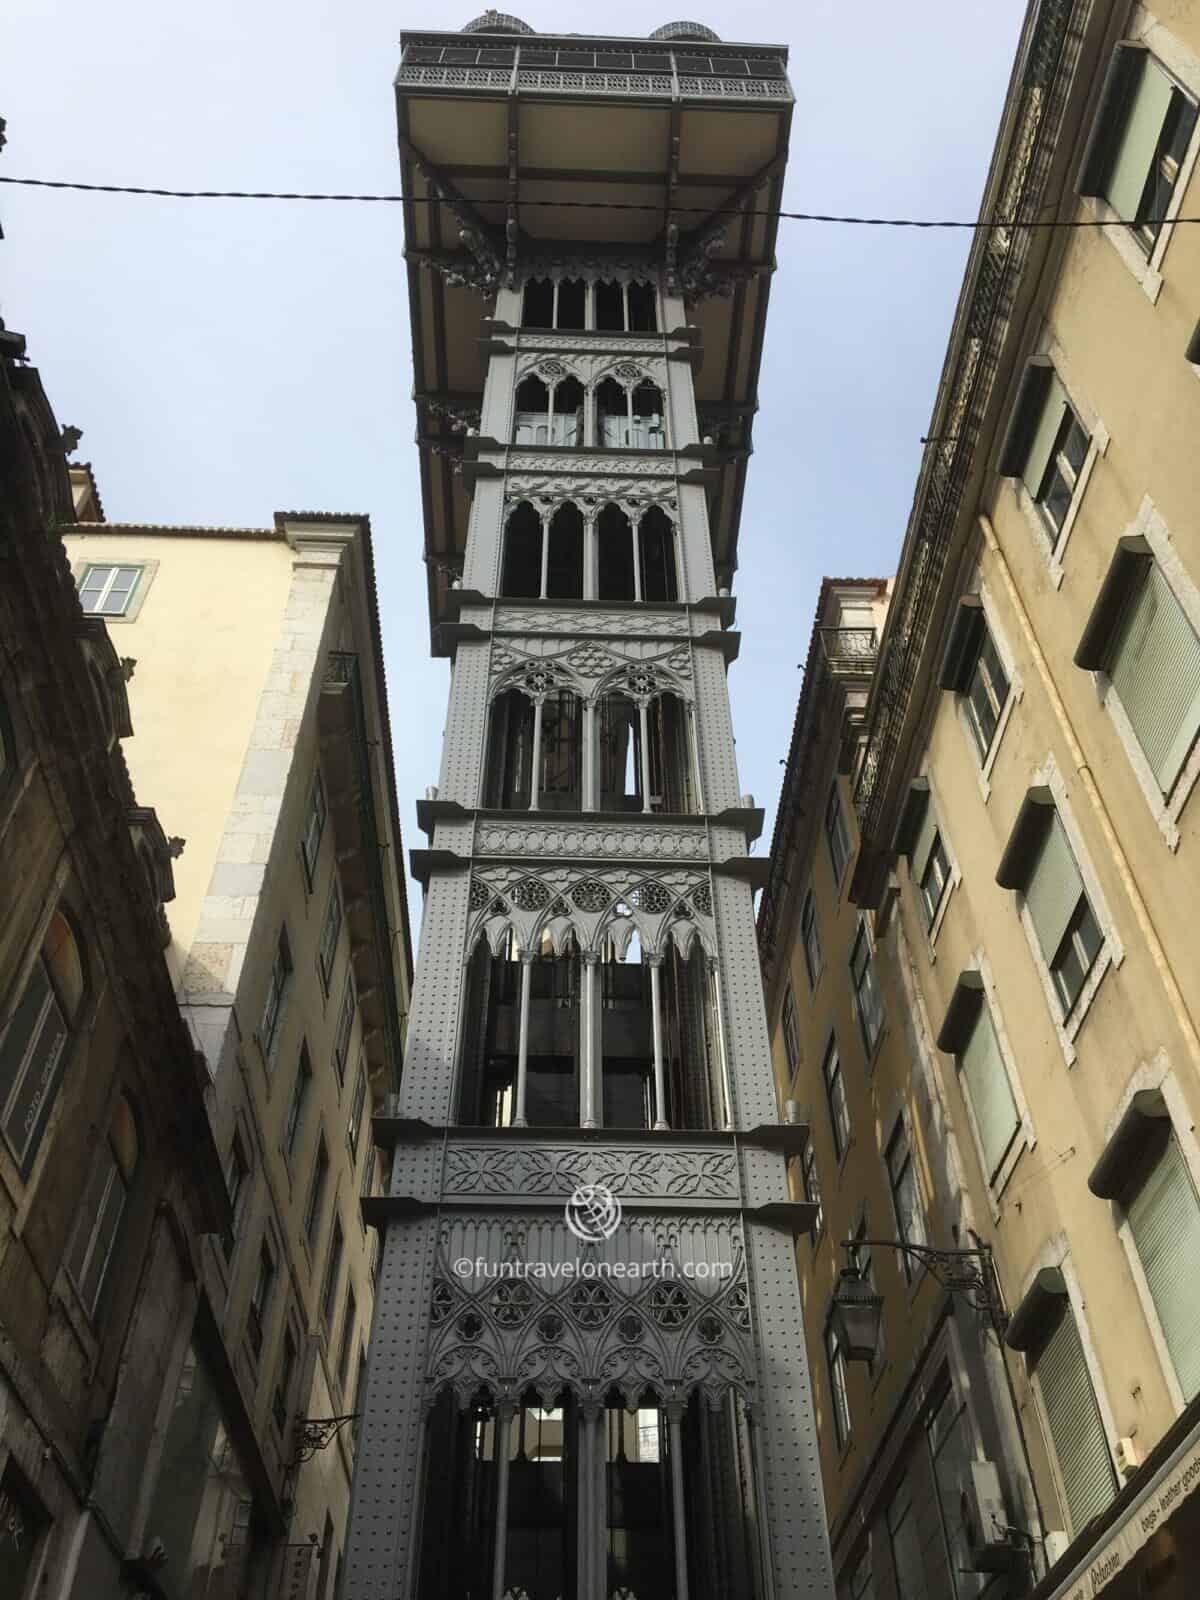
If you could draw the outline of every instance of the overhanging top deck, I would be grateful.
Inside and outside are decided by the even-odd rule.
[[[714,438],[717,472],[709,513],[720,581],[731,580],[751,433],[793,98],[786,75],[787,47],[685,39],[604,38],[498,31],[513,19],[495,18],[485,30],[405,32],[396,86],[431,615],[437,623],[451,576],[461,565],[469,509],[458,460],[464,430],[479,409],[486,363],[484,319],[494,316],[494,288],[519,285],[525,265],[539,260],[641,256],[675,279],[703,353],[695,383],[702,433]]]

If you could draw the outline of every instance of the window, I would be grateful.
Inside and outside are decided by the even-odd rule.
[[[926,1243],[924,1219],[906,1124],[903,1116],[898,1119],[885,1151],[885,1161],[898,1237],[904,1243],[918,1245]],[[913,1263],[902,1251],[901,1259],[906,1278],[910,1281],[914,1274]]]
[[[838,787],[835,780],[830,792],[825,809],[824,825],[835,883],[840,885],[850,853],[850,843]]]
[[[317,770],[310,793],[301,843],[301,853],[307,883],[310,891],[314,885],[317,860],[326,817],[326,801],[321,773]]]
[[[789,1081],[794,1078],[800,1062],[800,1040],[793,992],[790,983],[785,992],[782,1011],[782,1029],[789,1075]]]
[[[261,1356],[264,1339],[264,1325],[269,1309],[276,1276],[276,1262],[268,1241],[264,1238],[261,1247],[258,1267],[249,1305],[247,1325],[247,1336],[256,1360]]]
[[[349,1286],[343,1319],[338,1358],[338,1378],[344,1392],[349,1375],[350,1358],[354,1335],[357,1309],[353,1288]]]
[[[125,615],[128,610],[142,570],[140,566],[106,565],[88,565],[79,586],[79,596],[84,613],[111,617]]]
[[[223,1251],[227,1261],[231,1259],[236,1246],[249,1193],[250,1164],[240,1135],[235,1133],[225,1174],[226,1187],[230,1203],[230,1222],[223,1236]]]
[[[1000,474],[1019,478],[1038,507],[1052,542],[1056,542],[1074,499],[1091,440],[1052,365],[1043,357],[1035,359],[1025,370],[999,464]]]
[[[850,969],[860,1030],[868,1059],[872,1058],[883,1029],[884,1015],[881,995],[865,918],[860,920],[850,959]]]
[[[312,1077],[312,1069],[307,1046],[305,1042],[301,1047],[284,1129],[285,1150],[289,1159],[294,1155],[299,1131],[303,1120],[303,1114]]]
[[[939,677],[941,687],[960,696],[981,764],[986,764],[1010,691],[1009,679],[988,626],[979,596],[973,594],[962,597],[952,623]]]
[[[1086,194],[1103,196],[1148,255],[1153,250],[1179,180],[1180,172],[1196,124],[1197,106],[1172,79],[1158,60],[1141,46],[1118,44],[1107,78],[1098,117],[1085,153],[1080,188]]]
[[[817,920],[815,898],[811,887],[805,897],[801,912],[801,934],[806,970],[811,988],[815,989],[823,967],[823,957]]]
[[[0,1038],[0,1127],[24,1178],[33,1167],[60,1087],[71,1031],[78,1018],[86,991],[85,965],[81,947],[63,911],[53,913],[21,995]]]
[[[339,889],[336,882],[332,888],[321,930],[318,953],[318,965],[325,993],[329,993],[342,921],[342,906]]]
[[[935,830],[926,855],[919,883],[919,899],[927,929],[932,929],[950,880],[950,866],[940,831]]]
[[[826,1323],[824,1336],[827,1370],[830,1388],[835,1437],[840,1450],[847,1442],[851,1431],[851,1420],[847,1389],[845,1359],[833,1321],[829,1319]]]
[[[1200,1391],[1200,1320],[1196,1315],[1195,1285],[1200,1274],[1200,1201],[1169,1118],[1164,1118],[1140,1168],[1145,1175],[1125,1204],[1126,1219],[1185,1402],[1191,1401]]]
[[[1120,550],[1106,583],[1124,592],[1113,600],[1119,609],[1101,661],[1162,795],[1170,794],[1200,732],[1200,639],[1158,562],[1139,551]]]
[[[854,1231],[854,1246],[850,1253],[851,1264],[857,1269],[873,1294],[879,1293],[873,1267],[873,1259],[869,1248],[865,1242],[868,1237],[868,1224],[864,1214]],[[881,1317],[879,1340],[875,1353],[866,1363],[869,1376],[874,1378],[880,1370],[884,1344],[884,1329]]]
[[[335,1215],[326,1267],[322,1285],[320,1306],[322,1321],[327,1334],[331,1335],[338,1290],[344,1245],[343,1231],[339,1217]]]
[[[273,1061],[280,1020],[289,979],[293,969],[286,926],[281,929],[273,962],[259,1031],[261,1048],[270,1065]]]
[[[815,1244],[819,1239],[824,1230],[824,1218],[820,1184],[815,1148],[810,1137],[801,1158],[801,1168],[804,1198],[816,1207],[816,1214],[812,1226],[811,1235]]]
[[[92,1168],[88,1183],[81,1197],[79,1211],[66,1256],[67,1270],[88,1315],[93,1316],[105,1281],[139,1157],[139,1144],[134,1111],[127,1097],[121,1096],[104,1146]]]
[[[875,1592],[872,1573],[871,1555],[869,1545],[858,1561],[849,1572],[844,1591],[845,1600],[875,1600]]]
[[[365,1347],[360,1349],[352,1406],[354,1421],[352,1427],[355,1444],[359,1438],[365,1395],[365,1387],[368,1369],[367,1353]]]
[[[835,1153],[840,1161],[848,1146],[850,1137],[850,1122],[844,1082],[836,1040],[831,1038],[827,1047],[823,1064],[823,1078],[831,1123]]]
[[[272,1413],[277,1427],[282,1432],[286,1426],[291,1390],[298,1358],[298,1347],[292,1330],[289,1326],[284,1333],[281,1355],[272,1397]]]
[[[367,1081],[365,1065],[360,1063],[357,1076],[347,1128],[347,1141],[352,1161],[357,1162],[359,1141],[361,1136],[367,1089]]]
[[[989,1011],[980,991],[980,1002],[973,1028],[957,1060],[960,1081],[972,1110],[987,1181],[993,1182],[1017,1134],[1020,1122],[1009,1078]]]
[[[1105,1430],[1075,1319],[1065,1292],[1059,1298],[1061,1308],[1054,1325],[1037,1350],[1031,1353],[1030,1365],[1037,1378],[1037,1384],[1054,1450],[1072,1529],[1077,1532],[1110,1503],[1117,1491],[1117,1482]]]
[[[324,1195],[328,1180],[329,1158],[323,1135],[319,1141],[304,1216],[304,1233],[310,1248],[314,1248],[320,1229]]]
[[[346,1062],[348,1057],[356,1010],[356,995],[353,974],[348,974],[335,1035],[333,1055],[336,1075],[340,1085],[344,1081]]]
[[[1024,890],[1025,904],[1065,1016],[1071,1013],[1103,944],[1103,936],[1089,902],[1061,820],[1055,812]]]

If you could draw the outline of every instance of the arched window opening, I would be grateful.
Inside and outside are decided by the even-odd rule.
[[[663,398],[661,390],[650,381],[642,381],[632,392],[632,418],[629,439],[630,446],[641,449],[664,449],[666,443],[665,436]]]
[[[612,378],[605,378],[595,390],[596,444],[603,448],[620,448],[627,445],[629,424],[629,397],[627,391]]]
[[[541,379],[530,374],[517,387],[513,439],[515,444],[527,446],[545,446],[549,441],[550,415],[550,398],[548,389]]]
[[[601,280],[596,283],[594,289],[595,327],[602,331],[626,331],[624,286],[619,282]]]
[[[657,331],[657,321],[656,294],[654,286],[646,283],[636,282],[628,285],[627,292],[628,322],[630,332],[652,333]]]
[[[136,1114],[127,1095],[120,1096],[106,1143],[95,1160],[86,1186],[66,1256],[67,1269],[88,1315],[94,1315],[114,1255],[121,1225],[140,1156]]]
[[[542,553],[543,529],[540,517],[528,502],[521,502],[510,516],[505,530],[504,551],[500,596],[512,599],[538,599],[542,592]]]
[[[562,279],[558,285],[556,328],[566,330],[582,330],[585,326],[586,296],[586,285],[582,279]]]
[[[655,1120],[653,1016],[650,970],[643,962],[640,938],[635,930],[622,954],[613,936],[605,940],[600,967],[602,1060],[603,1064],[603,1126],[626,1129],[651,1129]],[[628,909],[618,905],[617,912]]]
[[[693,810],[691,771],[687,708],[683,702],[672,694],[660,694],[650,701],[647,714],[647,749],[650,789],[650,811],[671,813],[687,813]]]
[[[523,299],[522,326],[526,328],[553,329],[554,283],[548,278],[536,278],[528,281],[525,286]]]
[[[511,689],[497,696],[491,706],[489,722],[488,757],[486,768],[485,806],[496,809],[527,809],[530,803],[533,756],[534,708],[530,699],[518,690]]]
[[[465,1124],[497,1127],[513,1125],[517,1112],[521,1028],[523,969],[529,967],[529,991],[525,1040],[525,1121],[532,1126],[577,1126],[579,1121],[579,952],[572,938],[565,952],[556,955],[548,939],[543,939],[527,964],[523,961],[514,936],[510,932],[499,955],[493,957],[485,942],[478,945],[470,963],[467,989],[459,1119]]]
[[[571,447],[583,446],[584,438],[584,390],[582,384],[572,376],[559,381],[551,395],[552,412],[548,442],[553,445]]]
[[[561,690],[556,694],[547,695],[542,706],[540,737],[538,807],[547,810],[577,811],[581,809],[582,779],[582,709],[578,697],[568,690]]]
[[[553,599],[580,599],[583,595],[584,531],[582,514],[573,503],[568,502],[556,511],[550,525],[547,570],[546,597]]]
[[[78,1021],[86,990],[86,971],[82,949],[64,912],[56,911],[50,921],[22,993],[0,1037],[0,1128],[25,1177],[33,1166],[59,1091],[73,1028]]]
[[[628,518],[619,507],[609,504],[604,507],[597,521],[598,557],[598,598],[603,601],[617,602],[632,601],[636,598],[632,529]]]
[[[599,745],[600,807],[603,812],[643,811],[641,725],[637,704],[626,696],[612,692],[599,702],[597,721]]]
[[[639,542],[641,593],[642,600],[654,602],[675,602],[678,598],[674,529],[668,517],[659,507],[652,507],[643,517],[639,526]]]

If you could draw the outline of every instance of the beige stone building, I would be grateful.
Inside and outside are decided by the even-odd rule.
[[[208,1065],[209,1109],[232,1207],[232,1227],[201,1250],[198,1318],[167,1376],[174,1397],[161,1428],[161,1461],[140,1527],[145,1554],[165,1550],[153,1593],[177,1600],[194,1594],[264,1592],[294,1600],[332,1600],[344,1541],[354,1449],[353,1415],[361,1392],[374,1288],[374,1237],[361,1220],[360,1197],[385,1187],[371,1133],[371,1116],[399,1081],[412,959],[369,528],[365,517],[281,513],[267,529],[140,527],[104,522],[89,469],[72,472],[77,522],[65,538],[84,612],[104,619],[120,653],[137,661],[128,695],[141,737],[127,757],[138,786],[155,795],[165,827],[179,839],[167,956],[183,1013]]]
[[[1032,1591],[1039,1597],[1190,1596],[1200,1564],[1200,1143],[1200,957],[1189,919],[1200,884],[1200,827],[1192,794],[1200,767],[1200,452],[1200,231],[1185,220],[1200,215],[1200,5],[1087,5],[1043,0],[1027,16],[982,211],[963,287],[861,727],[841,741],[829,668],[804,685],[825,716],[798,721],[760,928],[781,1095],[811,1111],[811,1152],[795,1181],[820,1182],[826,1232],[798,1245],[824,1432],[825,1485],[841,1582],[852,1596]],[[837,1343],[835,1246],[854,1235],[865,1205],[868,1235],[994,1253],[1003,1308],[994,1326],[952,1290],[890,1248],[859,1252],[882,1297],[882,1346],[870,1368]],[[814,990],[805,966],[808,882],[827,965]],[[945,1469],[946,1392],[968,1418]],[[825,1044],[837,1028],[841,1089]],[[1030,218],[1088,227],[1010,227]],[[838,884],[829,868],[833,853],[849,857]],[[863,1006],[880,1038],[867,1049]],[[836,791],[843,836],[829,819]]]

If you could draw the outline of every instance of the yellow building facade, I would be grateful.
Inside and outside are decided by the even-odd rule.
[[[1200,1332],[1199,957],[1189,918],[1200,883],[1200,821],[1191,795],[1200,771],[1200,454],[1200,231],[1186,220],[1200,214],[1200,5],[1030,7],[952,335],[910,520],[860,712],[823,656],[810,659],[759,926],[779,1090],[812,1124],[810,1150],[793,1181],[819,1185],[826,1229],[798,1246],[823,1432],[823,1469],[839,1573],[849,1595],[1035,1593],[1040,1597],[1190,1595],[1200,1559]],[[867,1235],[994,1258],[1001,1302],[996,1318],[980,1317],[946,1272],[883,1246],[857,1252],[883,1298],[881,1349],[870,1368],[838,1347],[835,1287],[865,1207]],[[828,966],[814,986],[804,954],[815,922]],[[948,1458],[946,1392],[967,1423]],[[827,809],[838,796],[843,843]],[[840,1080],[826,1051],[837,1033]]]
[[[118,525],[103,520],[89,470],[72,470],[77,521],[65,540],[84,611],[104,618],[119,654],[135,661],[128,693],[144,737],[126,756],[139,784],[156,795],[176,852],[167,959],[185,1019],[208,1067],[208,1107],[234,1215],[229,1232],[203,1240],[200,1309],[189,1348],[178,1350],[160,1442],[164,1460],[143,1526],[167,1553],[157,1580],[181,1600],[196,1583],[259,1584],[291,1600],[333,1597],[344,1539],[376,1270],[375,1236],[362,1221],[360,1198],[387,1190],[382,1154],[373,1146],[371,1118],[398,1086],[412,968],[369,527],[365,518],[280,513],[272,527],[240,530]],[[197,1434],[208,1439],[208,1466],[195,1466]]]

